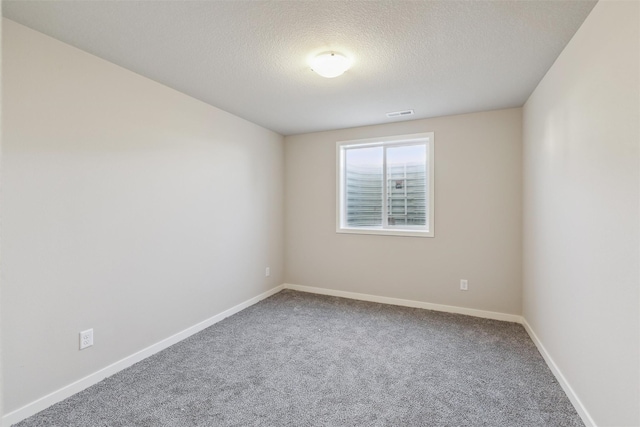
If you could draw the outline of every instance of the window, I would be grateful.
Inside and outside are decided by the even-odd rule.
[[[376,234],[410,236],[434,237],[434,140],[433,133],[416,134],[376,139],[345,141],[337,142],[337,232],[343,233]]]

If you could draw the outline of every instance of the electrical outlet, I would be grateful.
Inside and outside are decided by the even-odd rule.
[[[468,289],[468,280],[462,279],[460,281],[460,290],[467,291]]]
[[[80,332],[80,350],[84,349],[93,345],[93,329],[91,329]]]
[[[270,275],[270,267],[266,267],[265,272],[265,277],[269,277]]]

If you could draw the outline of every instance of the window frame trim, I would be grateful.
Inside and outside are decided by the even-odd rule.
[[[346,234],[381,235],[415,237],[435,237],[434,228],[435,221],[434,217],[435,205],[435,154],[434,132],[421,133],[352,140],[336,141],[336,204],[335,208],[336,216],[336,233]],[[394,229],[384,228],[348,227],[341,222],[346,216],[346,203],[345,178],[343,173],[345,165],[345,150],[351,146],[362,148],[369,147],[382,146],[385,150],[383,157],[383,170],[386,171],[386,147],[392,146],[415,145],[416,140],[425,140],[427,147],[426,153],[427,157],[427,177],[429,181],[427,188],[429,204],[426,208],[428,212],[427,230]],[[383,204],[383,216],[387,209],[386,206],[387,202],[385,197]],[[386,175],[383,181],[386,185]]]

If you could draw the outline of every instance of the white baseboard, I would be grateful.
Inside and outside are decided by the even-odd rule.
[[[430,303],[418,301],[379,296],[321,288],[290,284],[284,284],[284,288],[305,292],[359,300],[401,306],[426,309],[430,310],[460,314],[490,319],[512,322],[521,324],[522,318],[518,315],[488,311],[461,307]]]
[[[18,409],[4,415],[0,424],[4,427],[8,427],[25,419],[45,409],[50,406],[67,398],[132,365],[192,335],[240,311],[282,290],[285,285],[280,285],[203,321],[116,362],[45,396]]]
[[[523,316],[522,320],[522,324],[543,357],[548,366],[554,375],[584,423],[586,427],[596,427],[596,424],[574,391],[546,349],[529,324]]]
[[[4,427],[8,427],[25,419],[55,404],[148,357],[238,312],[284,289],[290,289],[298,291],[372,302],[461,314],[484,318],[518,323],[522,324],[529,335],[587,427],[596,427],[595,423],[529,324],[522,316],[510,314],[409,300],[321,288],[290,284],[282,284],[274,288],[203,321],[93,373],[83,378],[3,416],[0,424]]]

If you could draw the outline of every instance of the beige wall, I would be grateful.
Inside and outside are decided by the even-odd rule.
[[[59,388],[267,290],[283,282],[283,137],[8,20],[3,21],[3,80],[2,251],[2,321],[5,412],[9,412]],[[78,351],[78,332],[93,327],[96,345],[86,350]],[[271,266],[271,277],[265,278],[265,266]]]
[[[514,314],[521,314],[521,109],[511,109],[285,137],[285,221],[285,279],[288,283]],[[435,132],[435,238],[337,234],[335,230],[336,188],[336,141],[425,132]],[[459,291],[459,279],[469,279],[469,292]]]
[[[524,106],[524,316],[597,425],[604,426],[640,426],[639,282],[639,200],[640,36],[639,32],[640,2],[600,1]]]

